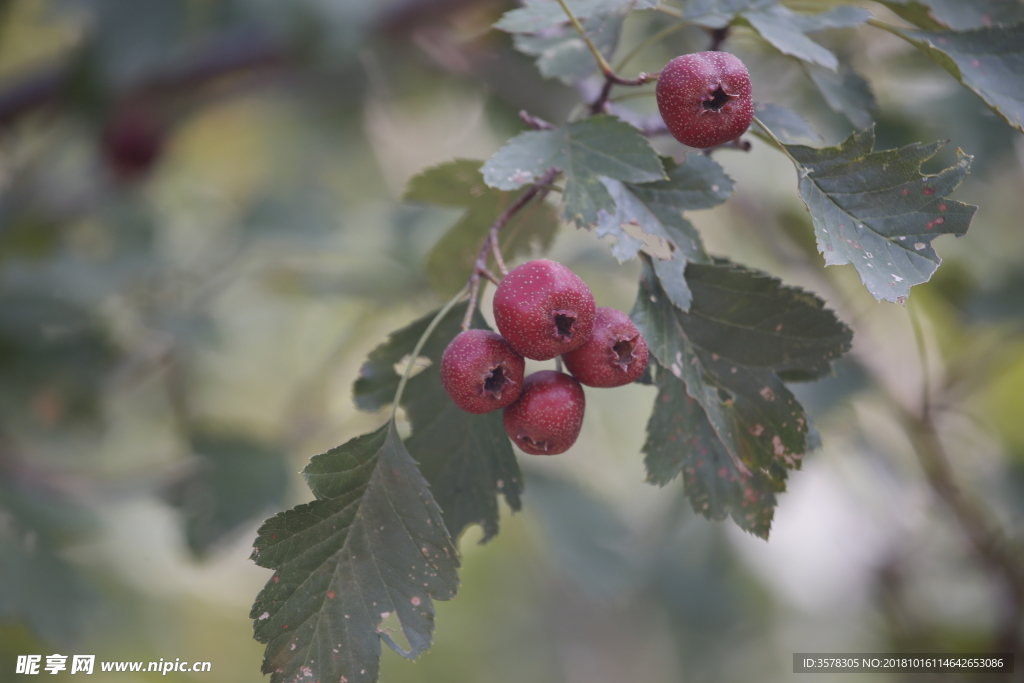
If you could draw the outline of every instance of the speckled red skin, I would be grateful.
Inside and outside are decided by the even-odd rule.
[[[493,307],[495,321],[499,331],[516,351],[527,358],[538,360],[547,360],[577,348],[586,342],[591,333],[595,314],[595,303],[589,287],[574,273],[562,264],[549,260],[541,259],[525,263],[512,270],[496,288]],[[561,333],[556,322],[558,316],[572,317],[573,321],[567,335]]]
[[[488,330],[472,329],[461,332],[449,343],[442,356],[440,372],[444,389],[456,405],[464,411],[475,414],[481,414],[504,408],[514,402],[519,396],[523,387],[525,360],[498,334]],[[500,371],[496,379],[495,372],[499,367]],[[489,378],[493,386],[487,386]]]
[[[578,381],[564,373],[552,370],[534,372],[525,379],[522,393],[517,401],[504,410],[503,419],[505,430],[514,443],[524,452],[535,455],[553,455],[563,453],[574,444],[581,430],[585,407],[584,391]]]
[[[648,358],[648,346],[633,322],[624,312],[611,308],[598,307],[591,337],[583,346],[562,356],[566,368],[580,383],[592,387],[605,388],[622,386],[633,382],[643,374]]]
[[[656,97],[659,110],[671,134],[681,143],[696,148],[708,148],[728,142],[742,135],[752,122],[753,110],[750,76],[744,64],[731,53],[717,51],[695,53],[679,56],[670,61],[659,74],[656,89]],[[715,94],[720,87],[719,100],[728,100],[719,106],[715,101]]]

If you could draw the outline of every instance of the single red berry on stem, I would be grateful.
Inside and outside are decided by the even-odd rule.
[[[504,410],[503,420],[506,433],[523,452],[535,455],[552,455],[565,452],[574,444],[581,430],[585,406],[584,392],[578,381],[564,373],[552,370],[534,372],[525,379],[523,389],[518,400]]]
[[[538,360],[548,360],[583,345],[591,334],[595,313],[595,303],[589,287],[571,270],[557,262],[542,259],[528,262],[512,270],[496,288],[493,307],[495,321],[499,331],[516,351],[527,358]]]
[[[523,386],[525,360],[498,334],[489,330],[471,329],[459,333],[447,346],[442,356],[440,372],[443,386],[449,396],[458,407],[467,412],[477,414],[487,413],[508,406],[518,398]]]
[[[563,355],[565,366],[580,383],[588,386],[605,388],[621,386],[633,382],[643,374],[648,358],[648,347],[643,337],[627,314],[612,308],[598,307],[591,338],[578,349]]]
[[[736,139],[746,131],[753,119],[753,107],[750,76],[744,64],[735,56],[726,52],[715,51],[687,54],[672,59],[659,74],[656,89],[656,97],[659,110],[671,134],[681,143],[695,148],[710,148]]]

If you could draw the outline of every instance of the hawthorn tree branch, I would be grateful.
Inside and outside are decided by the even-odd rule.
[[[227,74],[278,66],[285,62],[287,57],[284,47],[261,31],[247,27],[223,32],[213,37],[193,55],[162,70],[151,73],[141,80],[125,87],[131,93],[149,95],[199,86]],[[0,92],[0,126],[8,126],[20,117],[57,99],[74,76],[75,68],[70,64],[58,64],[24,77]]]
[[[462,330],[469,329],[473,313],[477,305],[482,277],[497,285],[500,281],[487,267],[488,256],[493,255],[502,275],[507,275],[508,271],[500,251],[500,231],[517,213],[534,200],[542,201],[550,191],[554,182],[561,173],[557,168],[549,169],[531,185],[497,217],[490,227],[476,258],[473,271],[467,283],[469,294],[469,305],[462,323]]]

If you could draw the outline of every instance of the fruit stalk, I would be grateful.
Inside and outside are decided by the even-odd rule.
[[[478,254],[474,265],[474,269],[463,291],[469,291],[469,305],[462,323],[462,329],[467,331],[478,301],[481,277],[486,277],[497,285],[498,278],[491,273],[487,267],[488,254],[492,254],[502,275],[507,275],[508,271],[500,251],[499,233],[512,217],[534,199],[543,200],[560,173],[557,169],[553,168],[548,170],[499,215],[491,226]]]

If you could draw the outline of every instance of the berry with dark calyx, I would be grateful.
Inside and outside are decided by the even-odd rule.
[[[746,131],[753,119],[753,108],[750,76],[744,64],[735,56],[726,52],[715,51],[687,54],[672,59],[659,74],[656,89],[656,97],[659,110],[671,134],[681,143],[696,148],[710,148],[736,139]]]
[[[589,287],[571,270],[557,262],[542,259],[528,262],[512,270],[496,288],[493,307],[495,321],[499,331],[516,351],[527,358],[538,360],[547,360],[582,346],[590,336],[595,314],[595,303]]]
[[[448,395],[458,407],[467,412],[477,414],[487,413],[508,406],[518,398],[523,387],[525,360],[498,334],[489,330],[471,329],[462,332],[452,339],[442,355],[440,372],[443,386]]]
[[[591,337],[585,345],[562,356],[566,368],[580,383],[588,386],[605,388],[622,386],[633,382],[643,374],[648,358],[648,347],[643,337],[627,314],[612,308],[598,307]]]
[[[505,430],[514,443],[524,452],[535,455],[551,455],[563,453],[573,445],[581,430],[585,406],[584,392],[578,381],[566,374],[555,370],[546,370],[533,373],[526,378],[519,399],[504,410],[503,419]]]

